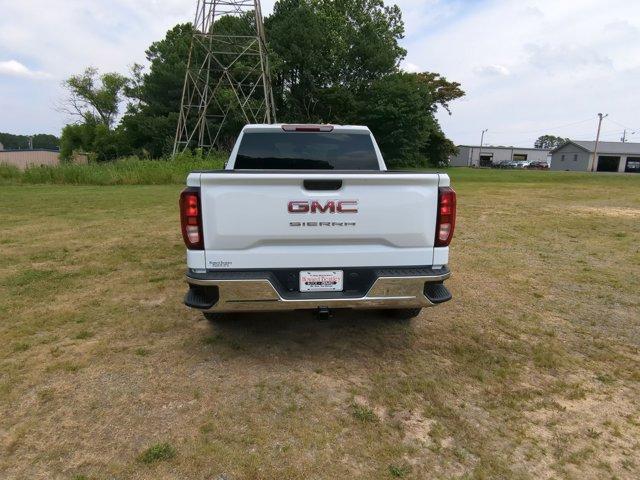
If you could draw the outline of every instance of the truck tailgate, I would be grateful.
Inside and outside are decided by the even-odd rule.
[[[189,184],[201,187],[202,216],[206,267],[212,269],[330,268],[368,266],[413,266],[433,264],[435,231],[439,185],[449,185],[448,176],[439,174],[382,172],[336,173],[239,172],[230,171],[191,174]]]

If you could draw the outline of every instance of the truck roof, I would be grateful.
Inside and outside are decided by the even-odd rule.
[[[370,130],[367,126],[349,125],[321,124],[291,124],[280,123],[276,124],[248,124],[243,128],[242,132],[281,132],[286,130],[284,129],[292,129],[289,131],[294,131],[297,129],[304,131],[312,131],[315,129],[320,129],[317,131],[335,132],[337,131],[345,133],[356,133],[369,134]]]

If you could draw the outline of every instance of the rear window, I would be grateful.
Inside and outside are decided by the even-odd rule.
[[[379,170],[379,164],[370,134],[304,132],[252,132],[245,133],[242,139],[236,159],[234,169],[318,170]]]

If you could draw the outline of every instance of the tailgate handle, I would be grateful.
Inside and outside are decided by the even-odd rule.
[[[306,190],[315,191],[334,191],[342,189],[342,180],[304,180],[303,185]]]

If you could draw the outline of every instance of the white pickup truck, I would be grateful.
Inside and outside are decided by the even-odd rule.
[[[224,170],[192,172],[180,199],[182,233],[187,249],[187,281],[189,288],[184,304],[202,311],[209,320],[231,312],[310,309],[327,316],[332,309],[382,309],[399,318],[410,318],[418,315],[421,309],[451,300],[451,295],[443,283],[449,276],[449,245],[454,231],[456,212],[456,196],[447,174],[388,171],[374,138],[367,127],[327,125],[247,125],[241,132]]]

